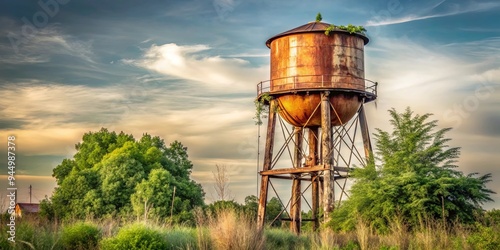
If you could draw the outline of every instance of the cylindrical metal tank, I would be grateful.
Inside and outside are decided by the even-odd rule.
[[[347,122],[355,115],[362,102],[362,95],[365,91],[364,66],[364,45],[368,43],[368,38],[362,34],[356,33],[350,34],[349,32],[337,29],[325,36],[325,31],[331,24],[319,22],[312,22],[277,35],[269,39],[265,44],[271,49],[271,79],[269,83],[269,94],[276,98],[280,108],[279,113],[286,121],[295,126],[319,126],[321,122],[320,111],[318,107],[321,99],[321,92],[330,91],[330,102],[332,106],[332,125],[336,126]]]

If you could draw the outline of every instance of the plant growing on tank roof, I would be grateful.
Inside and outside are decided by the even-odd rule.
[[[316,22],[321,22],[322,21],[322,17],[321,13],[317,12],[319,13],[316,15]]]
[[[359,33],[365,35],[366,29],[362,26],[357,26],[350,24],[346,25],[348,26],[342,25],[339,26],[332,24],[327,28],[326,27],[325,33],[326,35],[330,35],[331,32],[337,29],[346,31],[350,33],[351,34],[355,33]],[[322,20],[322,16],[320,12],[318,12],[316,16],[316,22],[321,22]]]
[[[346,26],[343,25],[337,26],[333,24],[331,24],[325,31],[325,35],[330,35],[330,33],[336,29],[338,29],[346,31],[350,33],[351,34],[355,33],[359,33],[365,35],[366,29],[362,26],[357,26],[350,24],[349,24]]]

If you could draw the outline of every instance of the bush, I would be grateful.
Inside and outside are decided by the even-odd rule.
[[[291,232],[285,229],[269,229],[265,231],[265,249],[281,249],[285,250],[292,249],[311,249],[310,241],[307,237],[303,236],[298,236]]]
[[[345,246],[340,249],[347,250],[359,250],[360,248],[359,244],[355,241],[349,241]]]
[[[198,249],[197,244],[197,234],[196,229],[192,228],[178,227],[180,228],[174,228],[164,233],[164,237],[170,249]]]
[[[216,249],[262,249],[264,242],[261,232],[257,228],[253,219],[242,213],[229,209],[227,210],[220,210],[213,216],[208,216],[208,228],[210,233],[211,245]]]
[[[102,240],[100,245],[102,249],[111,250],[115,249],[118,250],[127,249],[125,250],[143,249],[147,249],[152,250],[157,249],[161,250],[164,249],[168,249],[168,244],[162,236],[161,233],[153,229],[147,227],[141,224],[134,224],[120,229],[118,233],[115,237]]]
[[[25,247],[24,249],[29,249],[28,246],[33,246],[33,242],[36,238],[37,230],[36,224],[34,222],[25,220],[16,220],[16,232],[15,239],[16,243],[15,244],[16,248],[14,249],[23,249],[23,247]]]
[[[477,231],[471,234],[467,240],[467,242],[474,248],[472,249],[492,250],[499,249],[500,245],[500,237],[498,233],[499,232],[495,232],[494,228],[481,225],[481,224],[477,223],[476,225],[477,227]]]
[[[64,227],[61,232],[60,245],[63,249],[98,249],[98,243],[101,237],[101,233],[97,226],[87,223],[79,222],[74,224]]]
[[[496,209],[492,209],[494,210],[487,211],[484,216],[484,220],[485,220],[484,224],[487,226],[489,226],[496,227],[494,226],[500,227],[500,210]]]
[[[41,223],[35,218],[25,217],[16,219],[16,232],[15,243],[8,241],[8,237],[10,237],[6,230],[0,231],[0,249],[52,249],[58,237],[58,232],[53,230],[51,225]],[[7,222],[2,222],[4,226]]]

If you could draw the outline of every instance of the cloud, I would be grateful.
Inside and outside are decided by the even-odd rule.
[[[202,15],[205,15],[212,12],[210,2],[201,0],[202,1],[198,0],[194,2],[180,2],[182,1],[174,2],[174,1],[170,3],[165,13],[165,16],[170,17],[176,18],[178,20],[189,20]]]
[[[406,106],[410,104],[416,104],[436,113],[443,113],[437,107],[445,108],[464,98],[467,94],[473,92],[478,85],[485,80],[489,85],[498,80],[498,71],[500,64],[496,58],[496,54],[491,48],[500,47],[500,40],[483,40],[467,43],[459,43],[442,45],[433,44],[428,41],[417,41],[407,38],[386,38],[380,37],[366,48],[367,54],[366,77],[379,82],[379,97],[378,104],[382,106],[383,110],[388,108],[385,103],[397,102]],[[377,58],[374,62],[372,58]]]
[[[229,13],[230,13],[234,11],[238,4],[239,5],[241,2],[241,0],[213,0],[213,6],[216,11],[217,14],[222,21]]]
[[[250,57],[267,57],[265,58],[269,57],[269,53],[254,53],[256,54],[248,53],[241,53],[243,54],[238,54],[226,56],[229,57],[236,57],[240,58],[241,57],[245,58],[245,57],[249,58]]]
[[[364,25],[366,26],[381,26],[405,23],[414,21],[458,15],[473,12],[478,12],[489,11],[492,9],[500,7],[500,2],[482,2],[470,1],[466,3],[450,3],[445,0],[438,0],[429,2],[431,6],[422,7],[420,2],[413,9],[411,5],[404,6],[402,7],[407,13],[403,13],[403,16],[393,16],[389,15],[383,19],[379,16],[375,16]],[[408,13],[409,11],[417,13]]]
[[[57,24],[50,24],[45,27],[37,30],[35,34],[31,36],[22,36],[24,35],[14,33],[15,30],[21,30],[21,28],[14,26],[8,27],[10,30],[2,30],[2,33],[7,34],[7,36],[11,42],[4,44],[0,44],[0,50],[4,55],[0,60],[0,64],[26,64],[45,63],[50,61],[53,56],[58,55],[66,55],[78,58],[89,63],[95,63],[93,59],[92,45],[90,41],[84,42],[79,40],[72,36],[64,34]]]
[[[238,58],[224,58],[218,55],[207,55],[211,49],[208,45],[186,45],[184,46],[170,43],[161,45],[153,45],[145,51],[141,59],[133,60],[124,60],[125,63],[131,64],[177,79],[187,80],[202,83],[212,88],[229,92],[247,91],[253,89],[258,82],[266,78],[267,71],[267,67],[254,67],[248,61]]]
[[[100,121],[99,119],[109,119],[113,114],[113,110],[106,109],[105,107],[110,107],[112,103],[123,99],[124,97],[109,89],[101,88],[93,88],[80,85],[74,86],[55,83],[50,83],[34,80],[29,82],[4,84],[0,89],[1,95],[5,97],[0,100],[0,105],[7,107],[0,114],[2,119],[11,120],[19,119],[31,122],[23,127],[43,127],[47,125],[52,125],[63,126],[71,124],[70,120],[78,116],[90,123]],[[20,103],[16,100],[22,100]]]

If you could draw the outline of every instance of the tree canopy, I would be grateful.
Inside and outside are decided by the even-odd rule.
[[[44,200],[41,205],[43,214],[51,217],[66,218],[102,217],[109,215],[128,215],[133,213],[139,216],[143,215],[164,218],[172,214],[177,215],[190,210],[197,206],[203,205],[204,192],[199,184],[190,179],[191,170],[193,166],[188,158],[187,149],[180,142],[174,141],[168,147],[160,137],[144,134],[140,140],[135,140],[133,136],[122,132],[118,134],[103,128],[97,132],[89,132],[84,134],[81,142],[76,144],[77,152],[72,159],[64,159],[53,171],[53,175],[56,179],[58,186],[55,190],[50,200]]]
[[[333,212],[333,228],[347,230],[353,229],[357,219],[370,223],[376,230],[383,231],[388,230],[388,225],[397,218],[402,218],[409,227],[417,226],[424,220],[436,220],[450,222],[458,221],[467,223],[473,221],[475,213],[482,211],[481,205],[485,202],[493,200],[489,196],[494,192],[486,188],[486,184],[491,180],[491,174],[479,175],[475,173],[465,175],[461,172],[456,170],[456,163],[460,153],[460,147],[450,147],[447,143],[451,140],[444,135],[450,128],[437,129],[437,120],[428,121],[432,114],[416,115],[408,108],[402,113],[398,113],[395,109],[389,110],[393,131],[389,132],[377,129],[375,134],[376,144],[375,158],[370,161],[365,168],[357,168],[353,173],[355,182],[351,189],[351,197]]]

